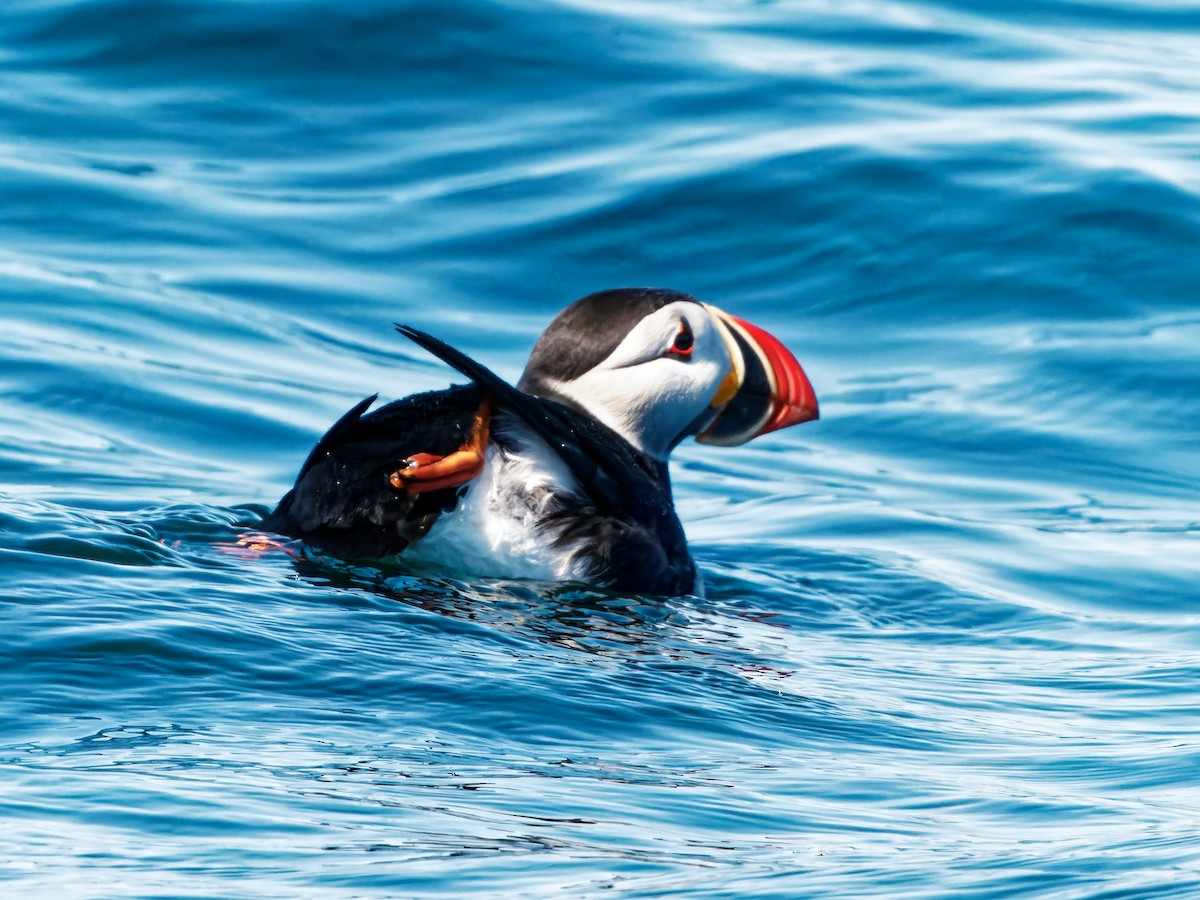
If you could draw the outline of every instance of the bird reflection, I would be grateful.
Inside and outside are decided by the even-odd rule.
[[[395,564],[354,565],[304,552],[293,559],[299,575],[316,585],[364,590],[371,594],[455,619],[467,620],[527,636],[551,645],[596,654],[653,646],[660,654],[664,630],[686,624],[687,619],[676,600],[604,591],[588,586],[486,578],[469,582],[426,574]]]

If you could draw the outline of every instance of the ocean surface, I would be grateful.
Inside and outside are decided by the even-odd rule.
[[[20,898],[619,897],[1200,897],[1200,5],[1195,2],[500,0],[6,0],[0,29],[0,893]],[[677,501],[708,595],[666,599],[232,550],[283,493],[321,432],[358,399],[442,387],[457,376],[393,332],[397,320],[431,331],[514,380],[541,328],[576,296],[625,284],[680,288],[769,329],[796,351],[820,395],[823,419],[731,449],[687,444],[672,463]]]

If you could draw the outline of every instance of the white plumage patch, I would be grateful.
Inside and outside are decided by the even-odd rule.
[[[608,357],[591,370],[571,381],[553,383],[556,389],[647,454],[662,461],[695,420],[709,409],[719,386],[733,365],[725,339],[706,308],[694,302],[670,303],[640,321]],[[686,319],[694,338],[694,349],[686,359],[673,358],[669,352],[680,325]]]
[[[493,444],[488,447],[483,470],[470,484],[455,509],[441,516],[426,536],[405,550],[405,560],[476,575],[549,581],[588,580],[587,565],[574,547],[553,548],[554,530],[543,530],[537,526],[553,508],[554,493],[575,490],[575,481],[566,465],[542,440],[521,427],[504,433],[504,439],[517,447],[505,451]]]

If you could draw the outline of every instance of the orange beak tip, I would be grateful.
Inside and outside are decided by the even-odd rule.
[[[772,372],[775,390],[772,400],[774,408],[758,435],[819,419],[819,405],[815,391],[803,368],[784,344],[767,331],[741,319],[730,316],[755,343],[765,362]]]

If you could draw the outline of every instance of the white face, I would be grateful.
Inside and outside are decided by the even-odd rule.
[[[706,308],[696,303],[674,302],[643,318],[606,359],[578,378],[568,382],[555,382],[555,388],[650,456],[664,460],[678,440],[702,426],[718,411],[711,405],[733,364],[725,339]],[[691,353],[679,353],[675,348],[682,326],[692,334]]]

